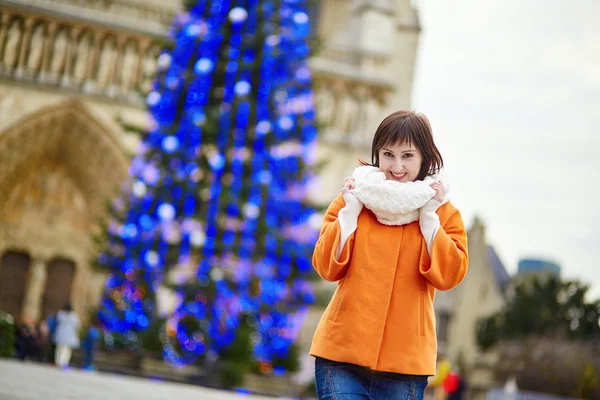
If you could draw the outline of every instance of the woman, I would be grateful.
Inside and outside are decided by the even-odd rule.
[[[433,303],[436,290],[448,290],[459,284],[466,274],[468,261],[466,233],[460,212],[448,202],[447,185],[439,173],[443,165],[443,160],[433,140],[430,124],[425,116],[407,111],[398,111],[387,117],[376,130],[372,146],[372,162],[356,169],[352,178],[346,178],[341,194],[329,205],[313,257],[313,265],[323,279],[338,282],[338,287],[318,326],[312,343],[311,354],[316,357],[316,387],[320,399],[422,399],[428,376],[434,375],[437,349]]]
[[[56,322],[56,328],[54,334],[54,341],[56,345],[55,358],[55,362],[58,367],[62,369],[66,368],[69,365],[73,349],[79,347],[79,318],[73,310],[69,302],[57,313]]]

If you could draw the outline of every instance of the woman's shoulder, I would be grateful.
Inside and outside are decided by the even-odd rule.
[[[458,208],[455,206],[449,201],[442,205],[438,208],[437,213],[439,216],[442,223],[447,220],[454,217],[454,218],[459,217],[462,221],[462,217],[460,212]]]

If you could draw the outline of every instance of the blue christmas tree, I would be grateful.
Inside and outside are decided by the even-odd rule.
[[[240,360],[249,341],[248,353],[263,372],[285,373],[286,360],[309,306],[315,299],[310,278],[312,274],[311,255],[318,233],[308,225],[314,211],[307,200],[308,186],[312,179],[317,132],[310,70],[307,63],[310,26],[305,0],[258,1],[198,0],[189,5],[189,12],[176,17],[169,35],[175,46],[162,52],[158,61],[158,72],[147,101],[152,123],[130,168],[131,182],[117,204],[106,247],[98,261],[111,270],[99,316],[108,337],[120,337],[131,346],[160,317],[156,297],[160,286],[173,288],[177,307],[168,317],[162,339],[165,359],[176,364],[225,359]]]

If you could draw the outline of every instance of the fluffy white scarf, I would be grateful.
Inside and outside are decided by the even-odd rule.
[[[363,205],[374,213],[380,223],[387,225],[403,225],[419,220],[419,210],[431,199],[435,196],[436,192],[430,185],[437,181],[441,182],[446,190],[446,195],[441,205],[449,201],[449,187],[442,175],[432,175],[420,181],[402,183],[386,179],[385,174],[379,168],[371,166],[362,166],[355,169],[353,176],[355,180],[355,188],[351,192]]]

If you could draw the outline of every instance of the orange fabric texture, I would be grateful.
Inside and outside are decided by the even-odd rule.
[[[461,215],[453,205],[446,203],[437,210],[441,226],[434,239],[431,258],[417,222],[398,226],[387,226],[379,223],[372,212],[363,207],[358,219],[358,228],[348,239],[338,260],[334,258],[340,235],[340,226],[336,216],[346,204],[340,194],[329,206],[313,256],[313,266],[321,277],[329,281],[338,281],[338,286],[320,321],[314,336],[310,354],[335,361],[352,363],[380,371],[419,375],[435,375],[437,348],[433,303],[436,290],[448,290],[459,284],[466,274],[468,265],[467,238]]]

